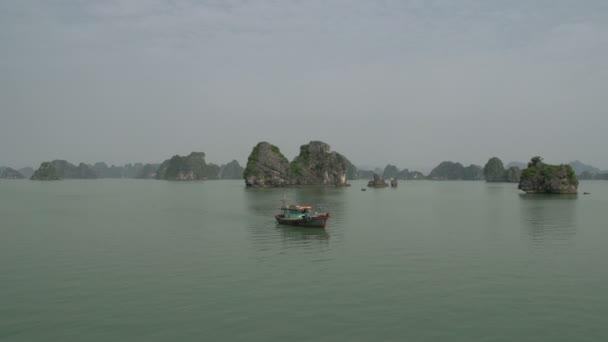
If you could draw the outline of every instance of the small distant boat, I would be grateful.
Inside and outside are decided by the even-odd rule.
[[[361,191],[366,191],[367,189],[366,188],[362,188]]]
[[[316,228],[326,228],[326,223],[329,217],[329,213],[325,212],[316,212],[312,215],[312,206],[283,205],[281,208],[281,214],[275,216],[278,224]]]

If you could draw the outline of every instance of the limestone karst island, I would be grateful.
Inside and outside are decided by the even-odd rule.
[[[561,194],[576,194],[579,184],[575,173],[573,169],[570,165],[552,165],[543,163],[542,158],[537,156],[531,159],[527,168],[522,171],[518,189],[530,193]]]
[[[299,155],[291,162],[281,153],[278,147],[266,142],[260,142],[253,149],[249,157],[244,173],[245,182],[247,187],[278,187],[304,185],[314,185],[347,186],[347,174],[350,163],[343,155],[331,150],[329,145],[320,141],[311,141],[310,143],[301,146]]]

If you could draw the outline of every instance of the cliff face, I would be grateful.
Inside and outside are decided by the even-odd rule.
[[[360,173],[360,172],[354,164],[347,159],[345,157],[346,164],[346,168],[347,170],[346,175],[347,179],[352,180],[361,178]]]
[[[40,165],[39,169],[34,172],[30,179],[33,180],[59,180],[62,178],[58,175],[57,170],[56,170],[54,165],[50,162],[44,162]]]
[[[156,178],[166,180],[189,181],[211,179],[217,179],[217,174],[220,168],[215,165],[207,165],[205,161],[205,153],[201,152],[193,152],[187,156],[182,156],[176,155],[169,159],[164,161],[158,168],[156,174]]]
[[[261,142],[253,149],[244,172],[245,181],[247,186],[260,187],[275,187],[295,185],[316,185],[343,186],[347,185],[347,173],[356,173],[354,167],[349,167],[349,162],[345,157],[334,151],[330,151],[329,145],[319,141],[313,141],[308,144],[301,146],[299,154],[290,164],[277,147],[266,142]]]
[[[290,168],[292,183],[298,185],[322,185],[347,186],[346,177],[348,167],[346,158],[334,151],[330,151],[330,145],[319,141],[312,141],[309,144],[300,146],[300,154],[290,163]]]
[[[578,181],[574,171],[570,165],[554,165],[544,164],[541,157],[535,157],[528,163],[528,167],[522,171],[518,189],[522,190],[528,193],[566,194],[577,194]]]
[[[253,149],[248,159],[247,165],[244,171],[243,176],[248,187],[277,187],[290,185],[289,174],[289,162],[285,156],[280,152],[279,148],[266,142],[259,142]]]

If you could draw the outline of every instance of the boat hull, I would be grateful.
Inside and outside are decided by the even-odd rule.
[[[329,217],[329,213],[324,215],[313,216],[306,218],[286,218],[282,215],[275,215],[278,224],[294,226],[306,227],[315,228],[326,228],[326,223]]]

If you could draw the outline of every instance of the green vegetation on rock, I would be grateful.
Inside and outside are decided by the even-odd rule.
[[[46,162],[42,163],[40,168],[34,173],[30,179],[37,180],[46,180],[69,179],[94,179],[98,178],[97,174],[92,165],[81,163],[77,166],[64,160],[54,160],[51,162]]]
[[[500,159],[496,157],[491,157],[488,161],[484,167],[484,177],[487,182],[503,182],[505,178],[505,169],[503,163]]]
[[[313,141],[300,147],[300,153],[290,164],[290,169],[291,173],[289,176],[291,183],[297,185],[326,185],[343,186],[347,185],[346,179],[347,169],[347,159],[340,154],[331,150],[329,145],[320,141]]]
[[[247,186],[260,187],[271,187],[297,185],[327,185],[342,186],[346,185],[347,173],[356,174],[356,168],[343,156],[336,152],[330,150],[329,145],[319,141],[311,141],[311,143],[301,146],[299,155],[290,163],[281,153],[279,148],[266,142],[261,142],[253,148],[243,175]]]
[[[480,166],[474,165],[472,164],[466,168],[461,164],[457,162],[456,163],[449,161],[444,161],[432,170],[428,177],[429,179],[434,180],[479,180],[483,179],[483,172]]]
[[[260,142],[253,148],[248,160],[246,167],[243,173],[244,178],[247,186],[258,187],[272,187],[285,186],[290,184],[289,179],[289,162],[286,157],[282,154],[277,146],[264,142]]]
[[[520,182],[518,188],[528,193],[570,194],[577,193],[578,181],[574,169],[569,165],[552,165],[543,163],[542,158],[537,156],[531,159],[527,168],[522,171]]]
[[[158,168],[156,175],[156,179],[186,181],[210,179],[216,179],[219,172],[219,166],[211,164],[207,165],[205,161],[205,153],[201,152],[193,152],[186,156],[175,155],[168,160],[165,160]]]
[[[487,182],[519,182],[521,171],[518,167],[512,166],[505,170],[502,161],[496,157],[491,157],[488,161],[484,167],[484,177]]]
[[[34,173],[31,177],[30,179],[33,180],[60,180],[61,178],[58,174],[58,173],[54,165],[50,162],[43,162],[38,169]]]

